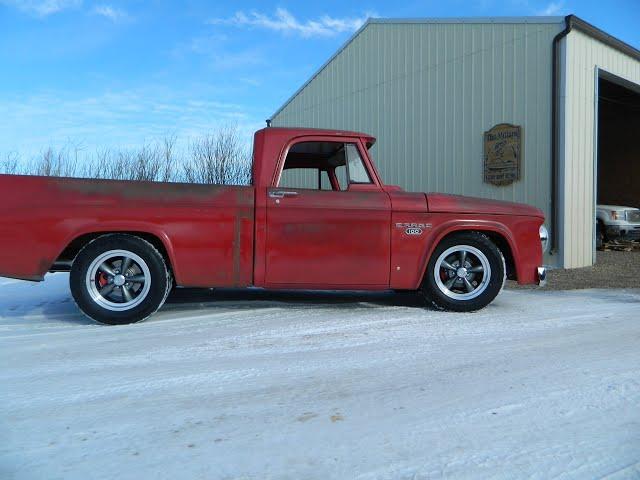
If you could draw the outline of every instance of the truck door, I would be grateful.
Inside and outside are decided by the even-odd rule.
[[[280,166],[281,172],[273,186],[267,190],[266,266],[266,283],[270,286],[358,288],[375,286],[389,287],[391,201],[380,185],[368,166],[365,147],[357,138],[336,142],[335,136],[327,139],[306,139],[291,146]]]

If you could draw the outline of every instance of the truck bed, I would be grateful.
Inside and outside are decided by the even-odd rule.
[[[0,276],[39,281],[52,269],[64,269],[87,239],[109,232],[135,232],[152,243],[166,255],[170,262],[176,284],[183,286],[246,286],[252,284],[253,270],[254,215],[255,189],[251,186],[231,186],[67,178],[9,175],[0,175]]]

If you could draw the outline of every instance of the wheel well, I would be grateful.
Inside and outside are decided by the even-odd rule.
[[[102,236],[112,234],[126,234],[139,237],[149,242],[162,254],[169,269],[172,270],[171,262],[167,251],[162,241],[156,236],[146,232],[124,231],[115,231],[113,232],[95,232],[82,235],[71,241],[65,248],[56,260],[51,271],[70,271],[72,263],[82,248],[95,239]]]
[[[509,280],[517,280],[517,274],[513,254],[510,245],[504,236],[499,233],[493,231],[477,230],[456,230],[444,236],[440,241],[440,242],[453,235],[468,232],[476,232],[484,235],[490,239],[498,248],[502,253],[504,257],[506,269],[506,275]]]

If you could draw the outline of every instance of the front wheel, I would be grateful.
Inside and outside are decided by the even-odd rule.
[[[171,278],[163,257],[152,244],[136,236],[124,234],[108,234],[100,237],[87,244],[79,253],[73,263],[70,276],[70,287],[74,300],[83,313],[97,322],[114,325],[139,322],[147,318],[162,306],[171,288]]]
[[[505,281],[505,264],[503,255],[493,242],[486,236],[477,232],[464,232],[452,235],[444,239],[436,248],[429,261],[421,289],[428,302],[438,309],[465,312],[478,310],[489,304],[500,293]]]

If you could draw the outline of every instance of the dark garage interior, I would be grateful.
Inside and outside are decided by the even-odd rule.
[[[640,87],[636,90],[622,86],[623,81],[615,82],[601,77],[599,81],[598,118],[598,157],[597,188],[597,204],[604,204],[640,207]]]

